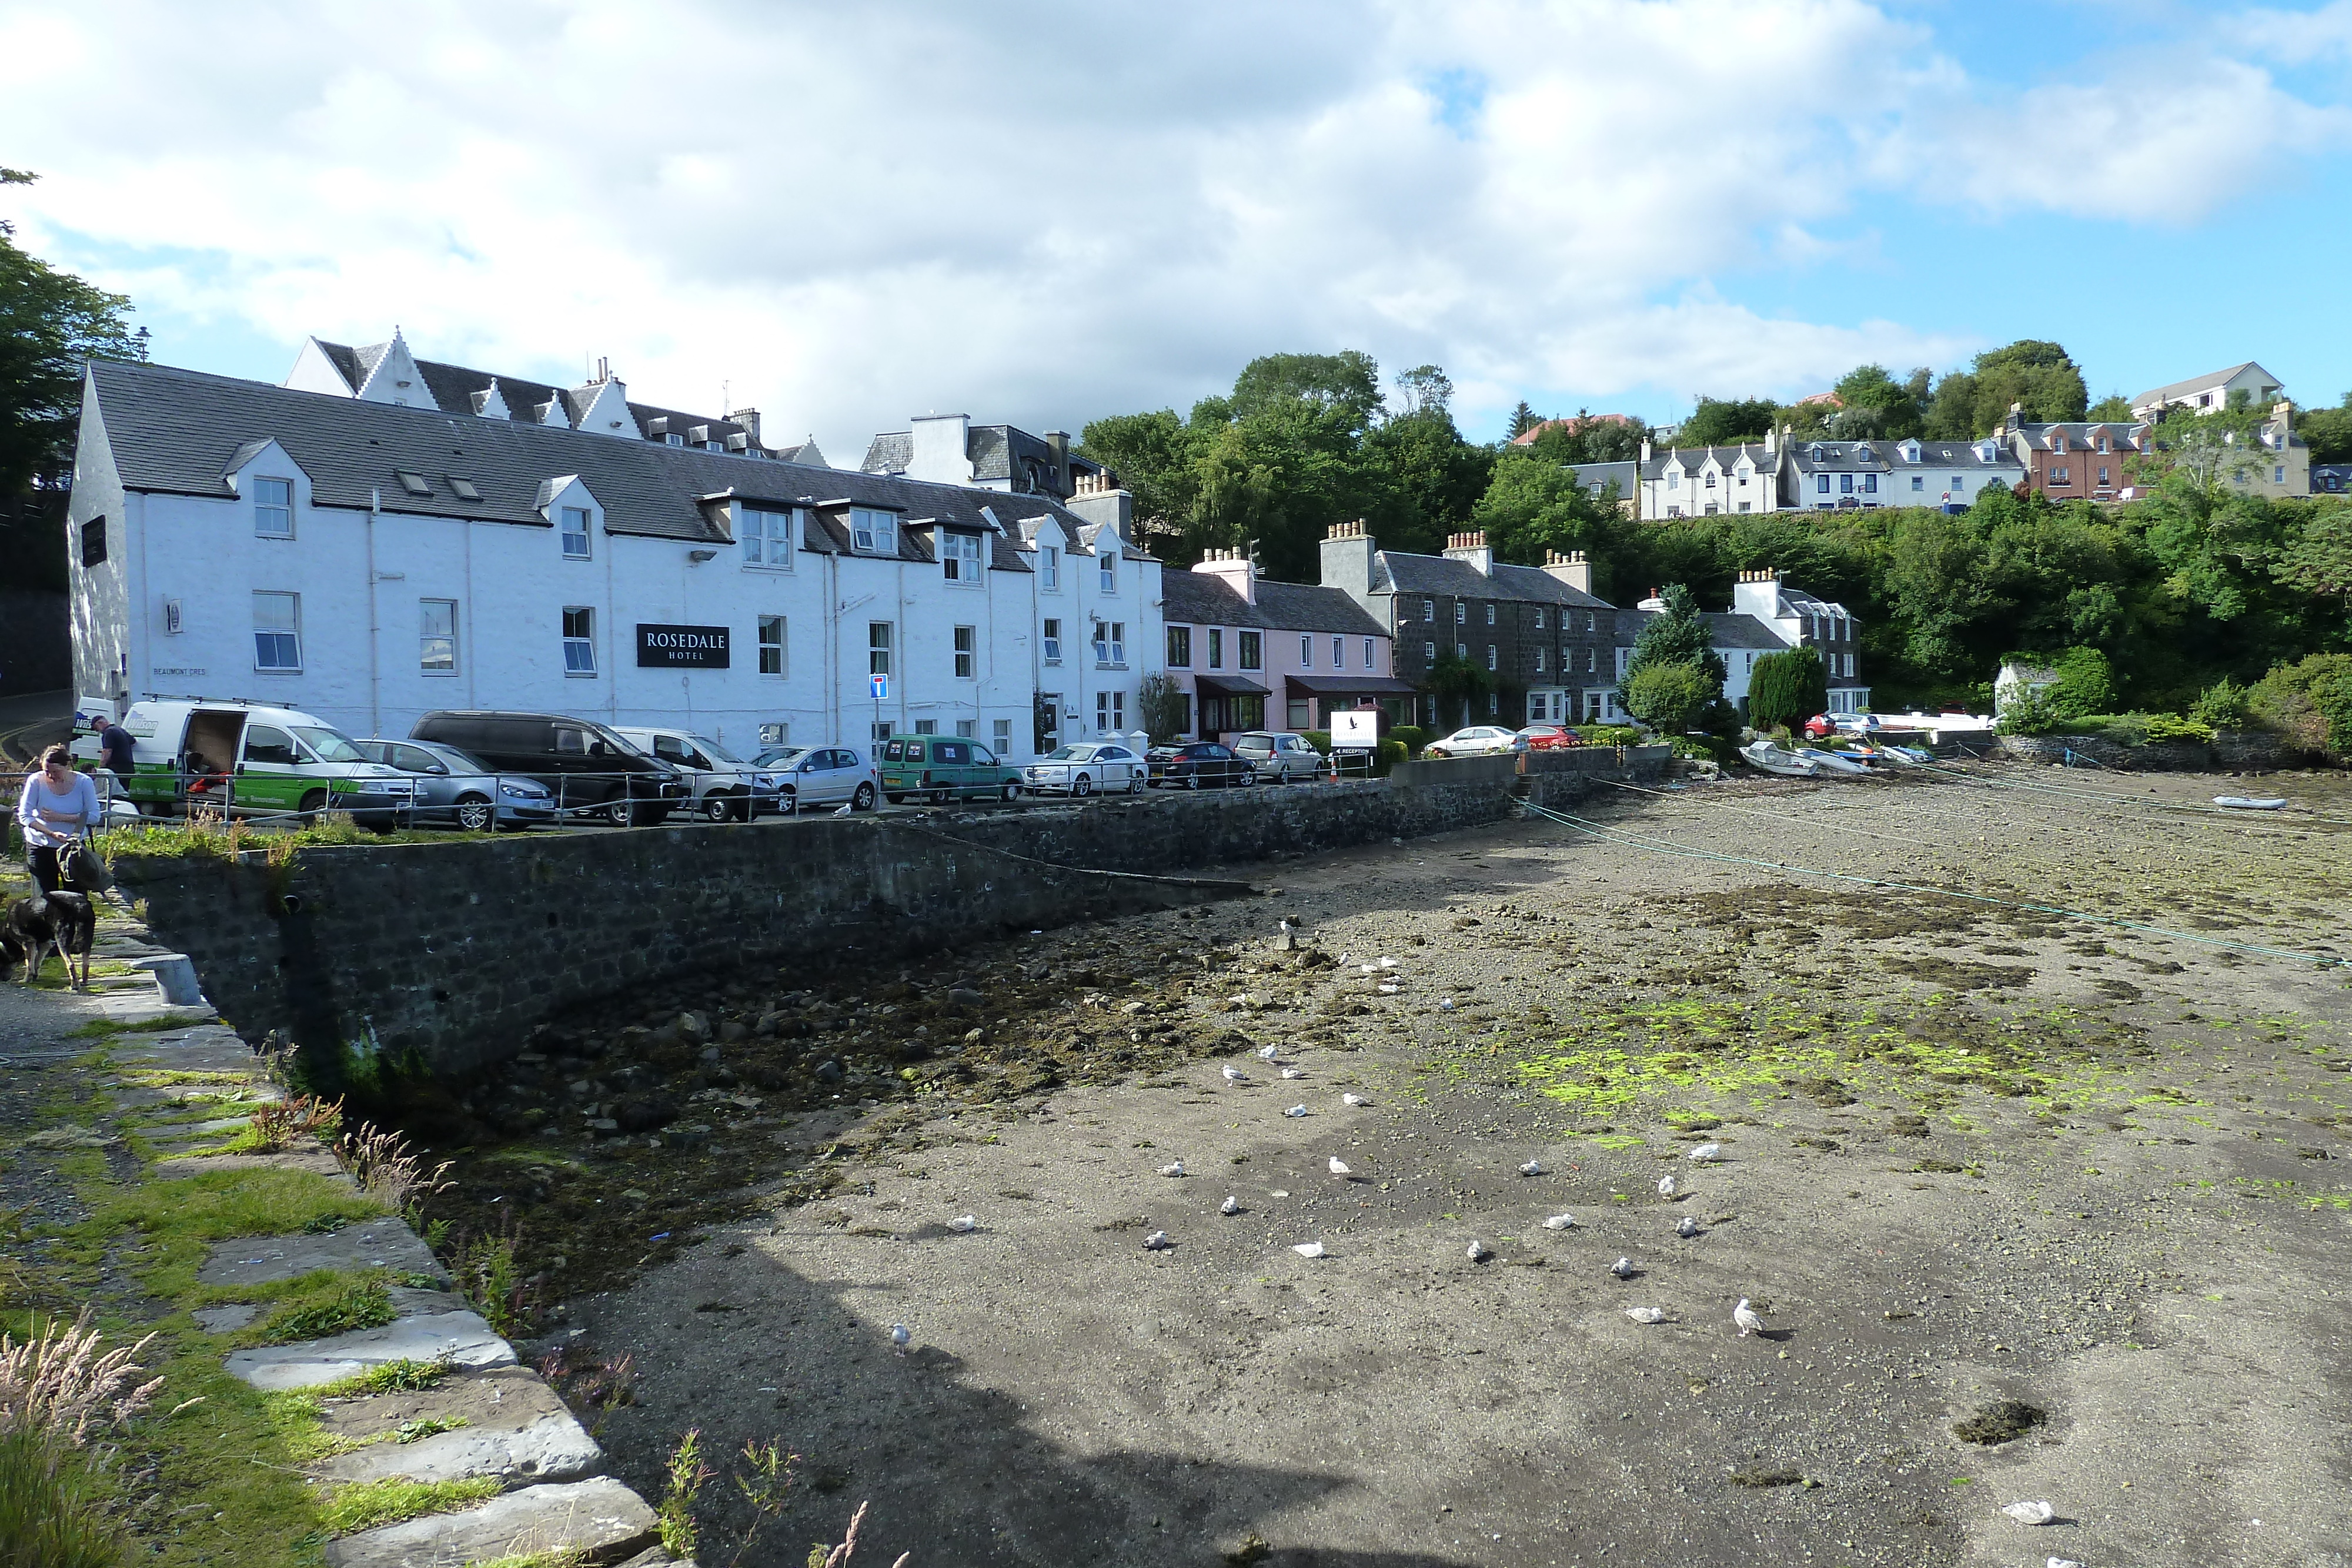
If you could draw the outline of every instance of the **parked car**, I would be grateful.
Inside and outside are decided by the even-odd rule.
[[[133,738],[133,773],[124,792],[143,815],[181,815],[193,807],[244,816],[299,812],[314,821],[326,812],[349,813],[357,823],[387,832],[407,816],[415,800],[415,783],[406,775],[367,757],[343,734],[317,717],[297,710],[236,700],[161,699],[131,703],[121,723]],[[71,745],[76,758],[95,761],[100,754],[96,737],[84,736]]]
[[[1034,794],[1067,794],[1076,798],[1115,790],[1134,793],[1144,788],[1149,777],[1149,762],[1124,744],[1105,741],[1066,744],[1023,771],[1025,787]]]
[[[690,788],[690,810],[709,821],[747,821],[788,808],[782,792],[779,775],[740,758],[709,737],[688,731],[653,727],[614,727],[613,733],[639,752],[668,764],[682,775]]]
[[[857,811],[874,810],[879,798],[880,784],[877,771],[853,748],[838,747],[781,747],[765,749],[752,758],[753,766],[774,772],[781,780],[787,810],[847,802]]]
[[[448,824],[468,831],[488,831],[555,822],[557,816],[552,793],[537,780],[518,775],[500,777],[482,760],[446,744],[403,739],[366,738],[352,742],[364,756],[410,775],[416,790],[414,820],[420,824]]]
[[[1238,737],[1233,744],[1234,753],[1252,766],[1258,779],[1284,784],[1294,779],[1313,779],[1325,776],[1328,766],[1324,758],[1299,735],[1292,732],[1248,732]]]
[[[997,759],[989,747],[971,737],[929,735],[892,735],[884,743],[877,764],[883,792],[893,804],[915,795],[937,805],[957,798],[1015,799],[1023,787],[1022,770]]]
[[[1224,746],[1212,742],[1196,742],[1151,747],[1146,754],[1150,785],[1196,789],[1203,788],[1248,786],[1255,783],[1255,767]]]
[[[1551,724],[1534,724],[1523,727],[1516,732],[1518,737],[1526,741],[1528,749],[1533,751],[1560,750],[1580,747],[1584,742],[1576,729]]]
[[[1815,716],[1805,723],[1802,733],[1809,737],[1819,739],[1839,733],[1866,736],[1876,732],[1883,727],[1878,716],[1869,714],[1825,713]]]
[[[1424,748],[1423,757],[1435,758],[1517,754],[1530,749],[1530,743],[1515,731],[1494,726],[1474,726],[1460,729]]]
[[[500,772],[530,776],[551,790],[559,812],[565,816],[595,816],[616,825],[657,823],[689,799],[686,777],[669,764],[640,753],[599,722],[558,715],[476,710],[428,712],[413,726],[411,738],[456,746]]]

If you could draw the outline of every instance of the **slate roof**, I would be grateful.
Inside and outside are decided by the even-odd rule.
[[[2095,433],[2107,433],[2111,447],[2118,446],[2126,451],[2139,450],[2135,444],[2139,435],[2153,428],[2143,422],[2054,422],[2047,423],[2021,423],[2011,427],[2015,435],[2022,439],[2030,449],[2039,451],[2051,450],[2053,432],[2065,432],[2071,450],[2093,450]]]
[[[1883,441],[1791,441],[1787,449],[1795,470],[1800,474],[1821,473],[1890,472],[1894,465],[1888,460],[1896,443]]]
[[[899,559],[932,560],[920,519],[992,534],[992,563],[998,570],[1030,570],[1028,559],[982,511],[988,507],[1007,530],[1029,517],[1052,515],[1074,536],[1095,527],[1048,499],[814,467],[782,462],[310,392],[153,364],[92,361],[85,383],[126,489],[223,497],[234,494],[224,478],[237,453],[254,442],[276,439],[309,477],[318,506],[365,510],[374,491],[386,516],[421,515],[549,527],[534,503],[546,481],[576,475],[604,507],[610,533],[715,544],[732,543],[712,501],[727,498],[817,507],[803,547],[821,553],[849,549],[835,503],[871,506],[901,513]],[[403,469],[425,476],[433,494],[412,497],[395,476]],[[482,497],[477,503],[457,498],[447,483],[452,476],[470,480]]]
[[[1763,622],[1744,612],[1701,612],[1712,629],[1713,648],[1765,653],[1787,651],[1790,645]],[[1634,645],[1643,626],[1662,612],[1634,610],[1620,612],[1615,646]]]
[[[1609,484],[1615,483],[1620,497],[1629,499],[1634,497],[1638,478],[1638,463],[1633,459],[1612,462],[1570,465],[1580,486],[1591,493],[1598,494],[1606,489]]]
[[[1496,563],[1491,579],[1468,562],[1450,558],[1379,549],[1375,554],[1370,591],[1431,595],[1573,606],[1580,608],[1608,608],[1606,601],[1580,591],[1538,569]]]
[[[1733,471],[1743,450],[1749,458],[1751,468],[1759,473],[1772,473],[1778,468],[1778,454],[1765,452],[1759,441],[1743,444],[1690,448],[1670,447],[1654,451],[1641,469],[1642,478],[1654,479],[1664,476],[1671,459],[1679,457],[1685,472],[1695,472],[1704,468],[1708,458],[1713,455],[1721,470]]]
[[[1880,444],[1887,460],[1894,467],[1929,470],[1939,468],[1983,468],[2019,469],[2021,464],[2004,447],[1996,446],[1996,455],[1989,461],[1982,457],[1973,442],[1918,441],[1919,457],[1915,463],[1906,456],[1902,441]]]
[[[2263,377],[2274,384],[2281,384],[2278,378],[2254,361],[2245,361],[2223,370],[2149,390],[2136,395],[2130,401],[2135,410],[2158,401],[2168,402],[2214,388],[2250,369],[2261,371]]]
[[[1075,493],[1076,476],[1108,473],[1101,464],[1073,455],[1065,462],[1056,456],[1054,447],[1042,438],[1006,423],[968,426],[966,454],[975,482],[1012,481],[1015,492],[1049,494],[1066,497]],[[907,431],[875,434],[860,465],[861,472],[902,475],[912,462],[912,432]]]
[[[1256,584],[1258,613],[1266,624],[1278,630],[1365,636],[1388,636],[1388,631],[1340,589],[1261,580]]]
[[[1165,622],[1172,625],[1223,626],[1269,628],[1271,624],[1229,584],[1207,572],[1171,570],[1162,574],[1162,610]]]

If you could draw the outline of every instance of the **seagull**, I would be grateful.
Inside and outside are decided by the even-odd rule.
[[[977,1228],[976,1215],[968,1214],[951,1218],[948,1223],[948,1229],[957,1233],[971,1233]]]
[[[1677,1178],[1670,1174],[1662,1178],[1657,1185],[1658,1195],[1663,1197],[1671,1198],[1676,1196],[1678,1186]]]
[[[2057,1517],[2053,1503],[2043,1500],[2016,1501],[2000,1508],[1999,1511],[2019,1524],[2032,1526],[2048,1525]]]
[[[1686,1158],[1693,1162],[1705,1163],[1715,1161],[1720,1156],[1722,1145],[1717,1142],[1711,1141],[1700,1145],[1688,1151]]]
[[[1693,1216],[1684,1215],[1676,1228],[1676,1235],[1683,1239],[1692,1239],[1699,1233],[1699,1226]]]
[[[1231,1217],[1242,1213],[1243,1207],[1236,1197],[1229,1195],[1220,1207],[1221,1215]]]
[[[1304,1070],[1294,1067],[1284,1067],[1281,1071],[1281,1077],[1285,1080],[1296,1080],[1307,1078],[1307,1074]]]
[[[1453,998],[1449,997],[1441,999],[1439,1005],[1440,1010],[1455,1010],[1455,1004]]]
[[[1182,1162],[1179,1160],[1160,1167],[1159,1174],[1164,1176],[1180,1178],[1185,1176],[1187,1173]]]
[[[1278,928],[1283,935],[1291,935],[1296,928],[1291,921],[1286,918],[1280,918],[1278,922]]]
[[[902,1322],[893,1324],[888,1333],[897,1354],[906,1355],[912,1342],[911,1331]]]
[[[1241,1070],[1231,1065],[1224,1065],[1222,1070],[1223,1076],[1227,1082],[1239,1083],[1249,1082],[1247,1075]]]
[[[1303,1117],[1308,1114],[1307,1109],[1303,1103],[1286,1109],[1283,1112],[1284,1116],[1295,1118]]]
[[[1278,1048],[1273,1044],[1267,1044],[1257,1049],[1255,1054],[1261,1060],[1271,1062],[1276,1059]]]
[[[1626,1316],[1639,1323],[1654,1324],[1665,1321],[1667,1315],[1664,1309],[1653,1306],[1626,1308]]]
[[[1628,1280],[1637,1272],[1628,1257],[1622,1257],[1611,1266],[1610,1271],[1616,1277],[1622,1280]]]
[[[1344,1177],[1352,1175],[1352,1168],[1337,1156],[1331,1156],[1328,1161],[1328,1170],[1332,1176]]]
[[[1563,1213],[1549,1217],[1542,1221],[1543,1228],[1549,1230],[1559,1231],[1572,1228],[1576,1223],[1571,1213]]]
[[[1378,960],[1379,967],[1383,969],[1393,969],[1398,967],[1397,962],[1393,957],[1384,956]]]
[[[1151,1250],[1166,1249],[1171,1245],[1169,1236],[1164,1230],[1155,1230],[1143,1239],[1142,1245],[1145,1249]]]
[[[1534,1176],[1545,1174],[1543,1167],[1538,1160],[1531,1159],[1517,1167],[1519,1175],[1523,1176]]]
[[[1371,963],[1366,963],[1360,966],[1360,972],[1364,975],[1369,976],[1378,972],[1379,966]]]
[[[1466,1255],[1469,1260],[1475,1263],[1484,1262],[1494,1255],[1492,1251],[1482,1240],[1473,1239],[1469,1244]]]
[[[836,817],[845,816],[852,813],[855,808],[853,802],[845,802],[829,815]]]
[[[1741,1298],[1736,1305],[1732,1316],[1740,1336],[1744,1337],[1752,1333],[1761,1333],[1765,1328],[1760,1316],[1750,1307],[1748,1299]]]
[[[1351,1092],[1345,1092],[1342,1096],[1343,1105],[1353,1107],[1362,1106],[1368,1103],[1366,1097]]]
[[[1291,1249],[1303,1258],[1310,1259],[1319,1259],[1326,1256],[1326,1249],[1322,1243],[1318,1241],[1293,1245]]]

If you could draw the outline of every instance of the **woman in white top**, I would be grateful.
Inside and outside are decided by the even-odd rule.
[[[93,780],[73,768],[69,753],[61,746],[52,746],[43,756],[41,768],[27,778],[16,817],[25,841],[27,869],[43,894],[58,891],[61,880],[59,855],[100,823],[101,810]]]

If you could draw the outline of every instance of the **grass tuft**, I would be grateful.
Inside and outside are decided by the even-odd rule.
[[[451,1511],[499,1495],[503,1486],[495,1478],[477,1478],[462,1480],[423,1482],[396,1479],[361,1483],[341,1489],[324,1500],[320,1512],[321,1524],[331,1535],[343,1535],[433,1513]]]

